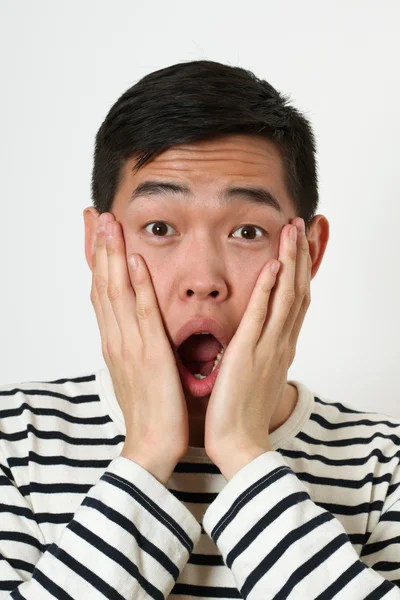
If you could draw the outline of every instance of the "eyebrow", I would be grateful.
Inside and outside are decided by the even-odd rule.
[[[218,201],[222,204],[228,204],[230,200],[242,197],[245,201],[258,206],[269,206],[283,215],[283,210],[274,194],[266,188],[258,186],[252,187],[235,186],[225,188],[218,196]],[[131,202],[139,197],[153,197],[171,195],[179,196],[185,199],[193,198],[194,194],[190,188],[184,185],[170,182],[152,181],[148,180],[141,183],[134,189],[129,202]]]

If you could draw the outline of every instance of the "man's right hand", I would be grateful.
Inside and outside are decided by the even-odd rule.
[[[122,228],[111,213],[103,213],[98,219],[99,227],[92,255],[92,277],[91,300],[95,310],[101,337],[103,356],[111,376],[116,396],[124,416],[126,427],[126,437],[121,455],[132,460],[144,468],[165,485],[179,460],[185,453],[188,446],[189,432],[187,408],[174,353],[165,331],[151,278],[145,260],[140,255],[138,268],[135,272],[127,258]],[[100,231],[107,223],[107,231]]]

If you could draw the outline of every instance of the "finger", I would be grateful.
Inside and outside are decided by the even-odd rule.
[[[136,316],[136,302],[134,289],[132,287],[126,256],[126,252],[121,225],[116,221],[109,221],[106,227],[106,249],[108,260],[108,298],[111,304],[121,335],[121,343],[124,348],[131,346],[138,338],[139,332],[139,328]]]
[[[150,274],[142,255],[135,254],[128,257],[133,284],[136,296],[136,314],[141,336],[145,347],[151,352],[151,356],[165,352],[167,346],[171,348],[166,334],[154,288]],[[131,260],[134,256],[137,260],[138,266],[136,270],[133,269]]]
[[[239,325],[235,338],[241,339],[239,344],[250,349],[256,347],[264,328],[271,294],[276,281],[277,274],[282,266],[275,261],[268,261],[260,273],[252,293],[245,312]],[[273,264],[277,264],[278,268],[277,272],[273,273],[270,268]]]
[[[289,315],[284,326],[283,335],[287,335],[288,339],[293,336],[293,329],[301,311],[305,300],[310,294],[309,265],[309,245],[305,233],[298,233],[298,243],[295,274],[295,290],[296,296],[291,308]],[[305,315],[306,309],[303,313],[303,320]]]
[[[309,245],[306,237],[307,252],[307,256],[305,260],[303,260],[303,274],[305,270],[305,276],[307,293],[303,297],[296,319],[293,325],[290,337],[290,347],[294,354],[291,358],[291,362],[294,360],[297,342],[303,325],[304,319],[311,302],[311,274],[312,262],[309,250]]]
[[[96,288],[96,268],[97,246],[97,232],[96,230],[92,249],[92,274],[91,289],[90,298],[92,302],[95,312],[98,324],[102,341],[106,339],[106,327],[103,313],[99,296],[98,292]],[[97,219],[97,228],[99,224],[99,219]]]
[[[292,225],[283,228],[280,240],[279,259],[281,266],[278,278],[274,288],[268,309],[268,314],[267,321],[262,336],[268,338],[269,342],[276,343],[282,338],[284,329],[295,299],[295,279],[296,273],[297,241],[293,242],[288,235]]]
[[[101,339],[105,339],[105,325],[104,318],[99,297],[96,289],[95,278],[96,250],[97,246],[95,242],[92,249],[92,276],[90,298],[95,311],[97,321],[99,328]]]
[[[96,268],[97,246],[97,233],[96,235],[92,252],[92,281],[91,298],[95,311],[100,333],[103,357],[110,371],[112,368],[107,348],[107,336],[106,325],[98,292],[96,288]]]
[[[95,285],[95,286],[100,303],[104,322],[104,335],[102,338],[103,352],[104,348],[112,361],[111,354],[120,349],[121,343],[121,335],[115,315],[108,296],[108,260],[104,233],[101,229],[97,231],[96,248]]]
[[[268,338],[269,343],[276,343],[280,336],[285,322],[290,311],[294,296],[294,278],[297,249],[296,244],[288,236],[291,226],[283,227],[280,238],[279,259],[279,278],[270,271],[270,260],[263,268],[259,276],[244,315],[239,325],[236,337],[240,338],[240,343],[249,348],[255,348],[260,339]]]

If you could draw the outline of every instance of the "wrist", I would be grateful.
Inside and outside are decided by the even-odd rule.
[[[127,448],[124,447],[121,452],[120,456],[128,459],[142,467],[147,471],[161,483],[166,486],[169,479],[175,466],[171,467],[160,459],[150,458],[147,456],[141,455],[136,451],[131,451]]]

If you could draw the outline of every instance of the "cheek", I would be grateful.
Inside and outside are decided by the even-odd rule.
[[[247,264],[246,267],[235,273],[234,278],[231,273],[230,281],[232,288],[232,304],[237,315],[240,319],[243,315],[247,307],[257,281],[259,275],[265,263],[255,265],[254,263]]]
[[[159,261],[152,261],[151,258],[147,258],[143,256],[147,266],[159,308],[162,316],[164,316],[169,312],[169,308],[171,293],[171,271],[162,266]]]

